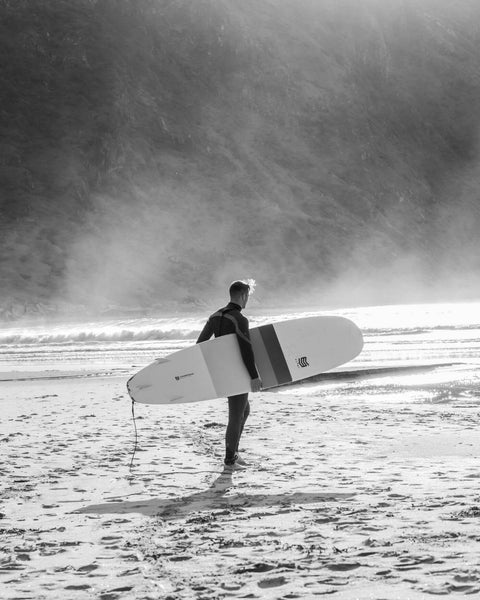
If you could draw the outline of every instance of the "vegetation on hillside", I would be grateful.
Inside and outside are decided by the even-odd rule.
[[[26,302],[30,312],[64,304],[86,305],[96,310],[111,305],[152,307],[210,297],[236,276],[257,277],[260,297],[292,299],[304,289],[314,289],[322,299],[332,289],[349,291],[340,301],[361,301],[370,287],[376,300],[394,301],[400,292],[439,294],[452,273],[461,281],[478,269],[477,139],[479,106],[480,6],[476,1],[402,0],[277,0],[0,0],[0,235],[1,306],[6,316],[21,313]]]

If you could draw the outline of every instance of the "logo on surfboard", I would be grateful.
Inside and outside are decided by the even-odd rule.
[[[188,373],[183,375],[175,376],[175,380],[178,381],[184,378],[189,377],[194,375],[193,371],[192,373]]]
[[[310,366],[308,361],[308,357],[304,356],[296,359],[296,363],[298,367],[303,368]]]

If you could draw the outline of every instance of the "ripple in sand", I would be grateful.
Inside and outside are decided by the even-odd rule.
[[[0,572],[20,571],[25,569],[25,565],[21,563],[14,561],[11,557],[6,560],[1,562],[0,563]]]

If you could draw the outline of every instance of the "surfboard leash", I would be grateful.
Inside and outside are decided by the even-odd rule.
[[[132,397],[132,416],[134,428],[135,438],[133,451],[130,463],[129,470],[131,474],[134,458],[137,450],[138,442],[138,436],[136,423],[134,406],[135,402]]]

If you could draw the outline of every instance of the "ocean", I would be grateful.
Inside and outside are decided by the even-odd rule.
[[[194,343],[208,314],[190,313],[162,317],[111,319],[80,321],[13,323],[0,326],[0,381],[22,380],[42,378],[76,378],[102,376],[128,377],[155,359],[160,358]],[[353,361],[336,369],[335,372],[409,368],[441,364],[461,367],[462,373],[470,369],[475,370],[480,362],[480,303],[447,304],[443,303],[362,307],[332,310],[273,311],[245,310],[251,327],[281,320],[326,314],[345,316],[354,321],[364,333],[365,344],[363,352]]]

